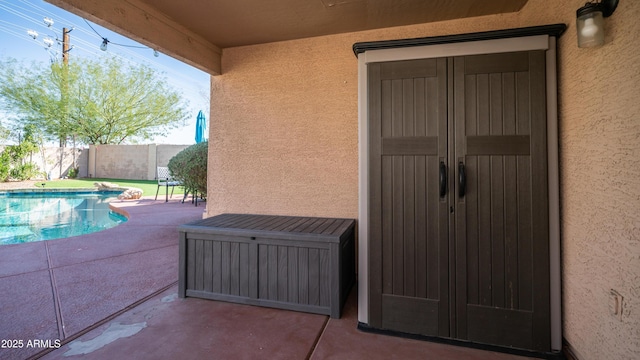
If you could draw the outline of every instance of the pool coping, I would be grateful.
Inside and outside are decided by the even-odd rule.
[[[38,188],[34,189],[9,189],[0,191],[0,197],[12,195],[16,195],[47,192],[54,194],[60,193],[63,194],[110,194],[119,195],[125,192],[128,189],[124,188],[115,190],[100,190],[96,188],[75,188],[51,189]],[[112,205],[111,200],[124,200],[116,198],[114,199],[110,199],[109,204],[109,209],[127,218],[127,220],[130,219],[130,214],[126,210]]]
[[[34,189],[18,189],[0,190],[0,196],[27,194],[38,193],[50,193],[55,194],[59,193],[64,194],[93,194],[91,193],[100,194],[120,194],[127,190],[126,188],[122,188],[110,190],[100,190],[97,188],[85,188],[53,189],[38,188]]]

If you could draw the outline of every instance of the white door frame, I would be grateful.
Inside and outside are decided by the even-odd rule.
[[[367,90],[368,86],[367,66],[370,63],[471,55],[536,50],[546,50],[546,80],[548,171],[549,207],[549,227],[551,322],[551,346],[553,351],[560,351],[562,346],[561,303],[561,271],[559,213],[559,183],[558,160],[556,53],[556,38],[547,34],[521,37],[487,40],[386,49],[368,50],[358,54],[358,104],[359,142],[359,205],[358,228],[358,319],[360,323],[368,324],[369,302],[369,270],[369,239],[368,235],[369,219],[369,185],[368,103]]]

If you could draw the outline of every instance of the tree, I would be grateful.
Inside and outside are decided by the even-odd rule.
[[[14,113],[20,116],[20,124],[16,124],[13,128],[20,129],[25,123],[40,123],[46,126],[40,126],[45,133],[53,135],[58,138],[56,131],[62,127],[61,116],[62,104],[59,97],[61,92],[52,92],[60,85],[53,83],[53,73],[42,68],[35,63],[29,66],[19,63],[14,59],[0,60],[0,104],[7,113]],[[55,129],[50,128],[55,125]]]
[[[54,63],[49,67],[25,66],[13,59],[0,60],[0,105],[8,112],[19,114],[22,120],[19,125],[31,124],[42,130],[51,139],[66,139],[73,135],[78,142],[89,144],[118,144],[150,139],[158,135],[162,135],[184,123],[188,116],[185,102],[177,91],[170,87],[165,78],[147,65],[129,65],[115,58],[105,58],[101,60],[79,59],[68,65]]]
[[[6,146],[0,154],[0,181],[5,181],[10,178],[21,181],[29,179],[38,175],[38,169],[36,165],[31,162],[31,156],[34,151],[38,150],[35,137],[34,129],[28,126],[24,130],[24,137],[18,145],[12,145]],[[29,155],[29,161],[25,160]]]
[[[4,142],[8,137],[10,133],[9,129],[5,128],[2,123],[1,121],[0,123],[0,144],[4,143]]]

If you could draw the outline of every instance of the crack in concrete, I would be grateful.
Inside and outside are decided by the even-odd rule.
[[[56,281],[50,252],[48,245],[49,243],[48,241],[44,241],[45,248],[47,260],[47,264],[50,277],[50,281],[52,289],[54,305],[57,326],[60,340],[65,340],[66,336],[64,321],[60,304],[60,299],[58,294]]]

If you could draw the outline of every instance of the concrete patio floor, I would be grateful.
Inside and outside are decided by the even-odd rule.
[[[0,340],[21,340],[25,343],[18,349],[0,348],[0,359],[25,359],[43,350],[38,346],[28,348],[28,340],[67,341],[87,328],[112,315],[174,284],[177,280],[178,225],[203,218],[204,205],[196,207],[189,203],[180,203],[181,196],[175,196],[166,204],[163,197],[154,202],[153,197],[138,200],[114,201],[114,206],[129,214],[129,220],[119,226],[100,232],[68,238],[13,245],[0,245]]]
[[[129,221],[115,228],[97,233],[71,238],[0,247],[0,307],[2,314],[0,321],[0,340],[23,340],[22,349],[0,349],[0,359],[42,358],[47,359],[176,359],[358,359],[527,359],[521,356],[369,333],[357,330],[357,295],[354,287],[340,319],[332,319],[327,316],[192,298],[181,299],[177,297],[178,237],[176,226],[202,218],[204,207],[181,202],[175,197],[168,203],[147,198],[135,201],[115,201],[115,206],[129,213]]]

